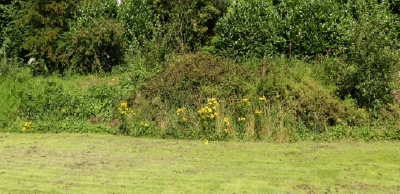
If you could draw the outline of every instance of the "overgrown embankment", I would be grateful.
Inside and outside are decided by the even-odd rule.
[[[222,1],[208,0],[185,1],[181,3],[163,0],[125,1],[119,6],[112,0],[77,1],[73,0],[48,1],[18,0],[1,4],[0,62],[0,129],[4,131],[45,132],[99,132],[137,136],[150,136],[166,138],[219,140],[244,139],[256,139],[282,142],[304,140],[332,140],[348,138],[370,140],[396,140],[400,139],[399,124],[399,108],[393,97],[393,92],[399,85],[397,81],[400,61],[398,53],[398,3],[369,0],[335,1],[308,1],[226,0]]]

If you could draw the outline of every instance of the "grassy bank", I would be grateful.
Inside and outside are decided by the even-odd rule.
[[[94,132],[129,135],[137,137],[145,136],[180,139],[204,139],[213,140],[254,139],[281,142],[292,142],[302,140],[322,140],[361,139],[366,141],[375,140],[398,140],[400,136],[399,125],[400,109],[397,103],[388,104],[388,109],[376,109],[359,108],[351,98],[346,97],[342,99],[337,96],[337,87],[334,83],[339,75],[336,70],[344,65],[340,60],[327,58],[318,63],[306,63],[300,60],[287,58],[271,59],[261,62],[256,59],[249,59],[241,63],[201,52],[192,54],[170,56],[160,72],[147,71],[144,67],[144,59],[139,57],[109,74],[102,75],[70,76],[63,77],[56,74],[51,76],[31,76],[29,70],[23,68],[0,79],[0,132]],[[263,68],[266,76],[262,76]]]
[[[212,142],[179,140],[135,139],[129,137],[93,134],[39,134],[1,133],[0,138],[0,190],[4,193],[163,193],[309,193],[400,193],[399,183],[400,179],[400,144],[396,142],[376,142],[372,143],[354,142],[320,143],[303,142],[290,144],[274,144],[262,142]]]

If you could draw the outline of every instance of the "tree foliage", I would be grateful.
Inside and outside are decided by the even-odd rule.
[[[87,14],[82,14],[87,12],[81,10],[86,6],[77,0],[55,0],[51,1],[43,0],[38,1],[34,0],[29,0],[27,3],[28,13],[20,21],[21,26],[27,27],[23,48],[30,51],[29,56],[37,58],[38,62],[31,65],[31,68],[38,73],[45,73],[57,71],[63,73],[67,71],[71,71],[81,73],[95,72],[105,70],[110,70],[112,66],[117,65],[121,60],[123,56],[124,43],[122,37],[124,29],[120,26],[116,25],[114,21],[91,17],[90,12]],[[91,4],[100,6],[102,4]],[[78,19],[78,14],[81,14]]]

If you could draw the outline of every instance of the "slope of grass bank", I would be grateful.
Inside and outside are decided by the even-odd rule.
[[[239,63],[232,60],[200,52],[181,55],[171,55],[165,63],[161,64],[159,70],[151,71],[145,68],[144,58],[136,57],[123,66],[118,66],[113,73],[102,75],[60,76],[56,74],[51,76],[32,76],[29,70],[22,68],[0,79],[0,132],[96,132],[137,136],[146,136],[181,139],[206,139],[210,140],[255,139],[282,142],[290,142],[302,140],[332,140],[345,139],[382,140],[400,140],[399,121],[400,110],[397,104],[388,104],[389,108],[377,110],[359,108],[351,98],[339,98],[335,82],[340,78],[340,70],[345,64],[337,58],[326,58],[314,63],[308,63],[292,58],[268,59],[264,63],[254,58]]]
[[[400,144],[396,142],[379,142],[371,143],[355,142],[315,143],[305,142],[289,144],[276,144],[260,142],[210,142],[206,145],[203,141],[140,139],[119,136],[92,134],[8,134],[1,133],[0,138],[0,190],[5,193],[169,193],[310,193],[398,193],[400,189],[398,184],[400,180]]]

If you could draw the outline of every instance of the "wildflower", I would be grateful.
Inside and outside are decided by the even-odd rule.
[[[183,113],[186,108],[182,107],[183,108],[178,108],[176,112],[178,116],[182,113]]]
[[[255,114],[261,114],[263,112],[260,110],[255,110]]]
[[[249,99],[241,99],[242,104],[246,105],[246,103],[249,107],[251,104],[249,101]]]
[[[28,131],[32,128],[31,127],[32,122],[25,122],[25,123],[20,125],[21,127],[21,129],[23,132]]]
[[[65,113],[65,109],[63,109],[62,108],[61,113]]]
[[[204,144],[207,145],[208,145],[208,140],[206,139],[204,139]]]
[[[239,123],[241,121],[245,121],[245,118],[243,117],[239,117],[238,119]]]
[[[127,106],[127,103],[125,102],[121,103],[120,106],[121,108],[125,108],[126,110]]]
[[[266,97],[263,95],[262,97],[258,98],[258,101],[259,103],[263,101],[266,101]]]
[[[227,135],[228,132],[228,129],[224,129],[224,131]]]
[[[149,125],[147,123],[142,121],[143,122],[140,122],[141,125],[147,127]]]
[[[230,118],[226,117],[224,118],[225,126],[228,127],[230,126],[230,121],[229,123]]]
[[[182,120],[184,122],[188,121],[187,120],[187,118],[183,117]]]

